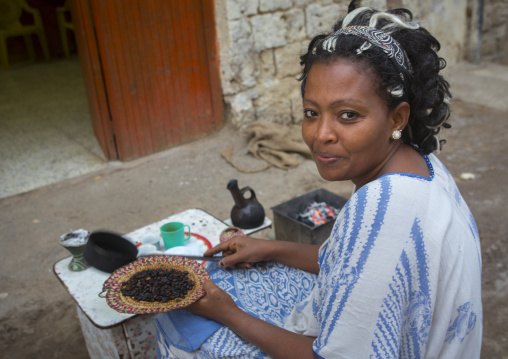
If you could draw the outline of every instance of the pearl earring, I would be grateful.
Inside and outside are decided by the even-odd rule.
[[[399,130],[394,130],[391,137],[395,140],[397,140],[401,138],[402,132]]]

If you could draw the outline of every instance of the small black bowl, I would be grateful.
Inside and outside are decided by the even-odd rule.
[[[84,253],[84,257],[88,264],[102,271],[111,273],[117,269],[126,265],[136,260],[138,251],[136,247],[133,243],[117,234],[108,232],[94,232],[90,234]]]

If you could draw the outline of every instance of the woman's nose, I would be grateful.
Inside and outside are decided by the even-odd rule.
[[[337,135],[333,127],[333,123],[330,119],[322,118],[318,125],[316,137],[317,140],[322,143],[335,142],[337,139]]]

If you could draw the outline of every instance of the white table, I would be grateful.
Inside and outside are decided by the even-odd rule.
[[[80,272],[73,272],[68,269],[68,265],[72,258],[70,255],[54,264],[54,272],[76,303],[78,315],[89,354],[92,359],[115,358],[156,358],[156,332],[154,320],[155,315],[135,315],[120,313],[110,308],[107,304],[105,299],[98,296],[102,291],[103,283],[109,278],[110,273],[103,272],[92,267]],[[123,236],[135,243],[147,235],[159,235],[159,227],[166,222],[175,221],[182,222],[189,225],[192,233],[206,238],[213,247],[219,243],[219,234],[229,225],[200,209],[190,209],[141,228]]]

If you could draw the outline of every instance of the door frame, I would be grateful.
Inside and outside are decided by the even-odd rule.
[[[92,2],[105,0],[70,0],[70,9],[75,31],[75,36],[89,105],[92,124],[94,132],[106,158],[110,160],[122,160],[118,150],[108,94],[104,76],[104,71],[101,59],[92,7]],[[220,77],[220,71],[215,20],[215,13],[214,0],[202,0],[203,20],[206,48],[211,100],[212,104],[214,129],[218,129],[223,123],[223,101]],[[170,144],[168,148],[177,144]]]

